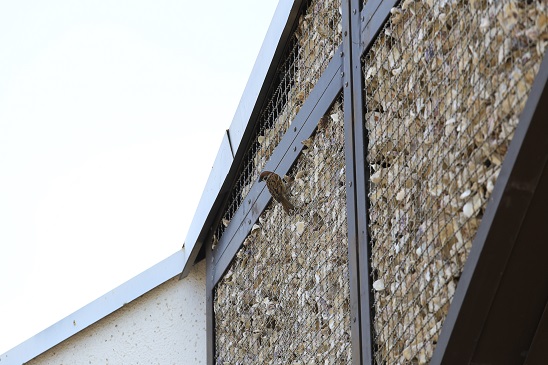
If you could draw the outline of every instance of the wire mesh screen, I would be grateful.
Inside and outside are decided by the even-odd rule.
[[[406,0],[397,8],[392,9],[390,19],[363,60],[365,87],[366,128],[368,135],[368,161],[370,168],[370,230],[372,246],[372,274],[374,297],[375,363],[380,364],[426,364],[431,357],[474,237],[483,215],[532,83],[544,54],[548,39],[547,26],[547,1],[494,1],[490,0],[460,1],[455,0],[433,1]]]
[[[214,237],[214,241],[219,239],[243,200],[250,190],[253,183],[259,176],[269,158],[300,109],[302,105],[332,58],[342,39],[342,30],[340,8],[340,1],[308,0],[305,5],[294,34],[287,49],[286,54],[277,70],[276,80],[270,91],[270,97],[262,108],[255,132],[254,142],[250,146],[246,154],[238,179],[231,193],[227,209]]]
[[[291,172],[285,178],[289,199],[295,208],[291,215],[287,214],[279,203],[273,200],[263,213],[224,276],[216,286],[214,304],[216,340],[216,364],[329,364],[351,363],[348,255],[346,216],[345,160],[342,101],[338,101],[320,121],[315,135],[302,143],[307,147],[300,156]]]

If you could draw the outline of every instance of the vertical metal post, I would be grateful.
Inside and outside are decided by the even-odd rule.
[[[215,365],[215,329],[214,306],[214,290],[215,284],[213,278],[214,269],[213,260],[212,247],[211,242],[207,243],[205,248],[206,252],[206,337],[207,365]]]
[[[350,0],[342,0],[343,49],[343,72],[341,76],[343,77],[344,113],[346,176],[347,220],[348,231],[349,281],[350,288],[351,332],[352,356],[353,364],[363,364],[361,338],[361,332],[362,328],[361,323],[360,306],[359,259],[358,252],[356,202],[355,177],[354,148],[354,137],[352,103],[353,98],[352,95],[351,78],[352,71],[350,54],[352,46],[350,16]]]
[[[370,251],[367,230],[367,191],[368,171],[365,164],[366,143],[363,116],[363,78],[361,70],[361,49],[360,45],[361,31],[361,23],[360,0],[343,0],[342,5],[344,69],[344,114],[347,196],[349,259],[350,293],[351,306],[353,363],[358,364],[372,364],[373,360],[371,314]]]
[[[364,113],[365,115],[363,94],[364,88],[364,75],[362,71],[361,58],[362,52],[361,43],[362,15],[360,11],[361,0],[351,0],[351,29],[352,43],[351,52],[352,76],[352,115],[354,134],[354,160],[355,168],[357,229],[360,287],[360,306],[362,333],[361,341],[364,363],[373,364],[373,328],[372,324],[373,314],[373,304],[371,274],[371,249],[368,230],[368,210],[369,206],[368,197],[369,171],[366,160],[368,140],[365,128]]]

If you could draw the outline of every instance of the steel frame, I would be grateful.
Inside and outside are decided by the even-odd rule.
[[[361,38],[360,29],[360,0],[345,0],[342,5],[343,19],[343,42],[344,52],[347,56],[344,60],[345,79],[344,86],[344,116],[347,196],[347,211],[349,266],[351,317],[351,338],[354,364],[371,363],[373,356],[373,343],[371,333],[371,283],[369,279],[369,244],[367,234],[367,193],[365,161],[365,148],[363,116],[363,104],[361,72],[360,51],[354,44],[358,44]]]
[[[361,0],[342,0],[343,42],[272,155],[265,168],[283,175],[292,167],[303,147],[300,142],[312,134],[320,118],[324,115],[340,93],[344,92],[344,115],[347,194],[352,353],[354,364],[373,364],[374,347],[372,321],[373,312],[370,267],[370,247],[368,231],[368,194],[369,171],[366,165],[367,136],[364,126],[364,105],[363,101],[364,79],[361,70],[361,57],[367,51],[388,18],[392,7],[397,6],[398,0],[369,0],[361,10]],[[545,87],[548,70],[548,57],[545,56],[509,151],[490,203],[475,240],[432,360],[432,364],[466,364],[472,361],[497,293],[502,284],[501,273],[507,270],[522,224],[509,225],[508,221],[523,222],[532,205],[533,197],[547,200],[548,192],[543,195],[534,194],[541,191],[539,181],[548,183],[547,165],[548,155],[548,126],[544,121],[548,113],[548,92]],[[204,224],[201,234],[204,238],[207,264],[207,341],[208,365],[215,363],[215,329],[213,304],[215,287],[229,266],[249,232],[270,200],[270,195],[264,185],[255,183],[234,216],[214,250],[211,246],[211,235]],[[271,78],[266,78],[249,119],[222,190],[226,195],[219,194],[217,201],[224,199],[235,179],[238,166],[246,146],[252,139],[251,132],[261,106],[266,98]],[[538,320],[534,327],[534,336],[529,338],[532,348],[528,358],[530,362],[544,350],[539,344],[548,337],[548,292],[545,299],[539,298]],[[283,49],[291,36],[290,29],[294,29],[303,1],[295,1],[277,49]],[[278,51],[277,58],[272,58],[269,75],[273,74],[280,56]],[[539,147],[542,151],[533,164],[527,161],[533,152],[538,153]],[[532,254],[519,256],[532,258],[539,247],[534,246]],[[502,239],[506,243],[501,249],[497,242]],[[548,279],[548,269],[539,273]],[[485,288],[486,282],[493,286]],[[548,251],[546,244],[543,253]]]
[[[548,53],[544,57],[504,161],[489,203],[475,238],[432,359],[431,364],[455,364],[484,363],[503,364],[544,363],[548,355],[548,348],[539,344],[548,339],[548,323],[546,314],[548,302],[548,266],[545,259],[548,255],[548,247],[546,239],[548,235],[548,141],[548,87]]]

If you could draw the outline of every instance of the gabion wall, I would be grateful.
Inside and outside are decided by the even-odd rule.
[[[214,304],[216,340],[216,363],[222,364],[346,364],[351,362],[349,290],[344,141],[342,101],[338,101],[320,121],[314,136],[303,142],[306,147],[286,180],[290,200],[296,208],[292,215],[286,214],[277,202],[273,201],[263,213],[224,276],[216,286]]]
[[[370,226],[374,297],[375,363],[380,364],[425,364],[430,360],[474,237],[480,223],[522,110],[545,51],[548,38],[548,1],[477,0],[473,1],[447,0],[406,0],[392,10],[390,19],[371,49],[363,58],[365,89],[366,127],[369,139],[367,160],[370,168]]]
[[[298,25],[291,40],[283,60],[277,70],[276,83],[271,87],[270,96],[266,104],[262,109],[255,132],[255,141],[249,148],[244,159],[244,163],[236,185],[232,191],[229,205],[223,217],[222,222],[215,235],[214,241],[220,239],[225,227],[229,224],[234,214],[258,177],[276,147],[329,63],[342,39],[342,31],[340,7],[340,0],[308,0],[305,5],[303,14],[300,16]]]

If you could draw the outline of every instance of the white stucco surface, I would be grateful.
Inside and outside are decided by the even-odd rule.
[[[95,323],[28,362],[29,365],[112,364],[206,364],[206,348],[205,259],[193,268],[190,274],[184,279],[179,281],[177,277],[172,278]]]

